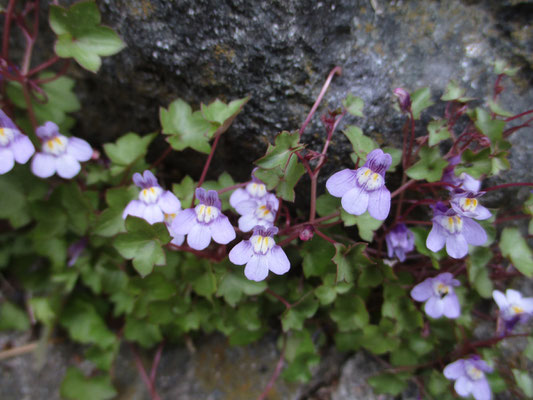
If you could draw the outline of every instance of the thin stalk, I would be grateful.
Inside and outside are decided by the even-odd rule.
[[[291,304],[285,299],[281,296],[276,293],[269,288],[267,288],[265,292],[273,296],[274,297],[282,303],[283,303],[286,308],[289,309],[291,308]]]
[[[204,166],[203,170],[198,183],[197,188],[201,187],[206,177],[206,175],[213,157],[214,153],[216,149],[221,136],[222,135],[217,135],[214,141],[209,155]],[[191,207],[195,206],[194,205],[195,198],[195,194],[193,194],[192,202],[191,203]]]
[[[283,367],[287,340],[286,335],[284,335],[283,344],[280,356],[276,365],[274,372],[266,386],[264,390],[256,400],[263,400],[267,399],[268,394],[275,383],[279,376]]]
[[[35,132],[38,126],[31,99],[28,88],[28,86],[25,82],[22,86],[23,94],[27,107],[28,114],[33,130],[29,136],[33,143],[38,148],[40,148],[40,142],[37,137]]]
[[[505,122],[508,122],[526,115],[532,113],[533,113],[533,109],[526,111],[511,117],[504,119]]]
[[[153,387],[155,387],[155,380],[158,366],[161,358],[162,352],[164,346],[164,342],[161,342],[156,352],[152,365],[150,376],[150,380]]]
[[[301,127],[299,132],[300,136],[302,135],[314,114],[326,92],[335,74],[342,75],[342,67],[337,66],[331,70],[324,84],[318,97],[309,113]]]
[[[237,184],[218,190],[217,192],[219,195],[226,192],[240,188],[245,187],[247,184],[247,182],[243,183]]]
[[[8,59],[9,47],[9,43],[11,23],[14,7],[17,0],[9,0],[8,6],[7,6],[5,14],[3,34],[2,47],[2,58],[7,61]]]
[[[334,245],[338,243],[338,242],[331,238],[326,235],[319,230],[317,229],[315,229],[315,233],[319,236],[321,237],[325,240]]]
[[[397,189],[391,194],[391,199],[395,197],[399,194],[403,192],[405,190],[410,186],[416,182],[416,180],[411,179],[405,183]]]
[[[143,365],[139,355],[135,349],[133,345],[129,345],[133,354],[136,366],[141,377],[147,388],[150,393],[152,400],[161,400],[156,390],[149,378]]]
[[[54,56],[48,60],[28,71],[27,75],[28,77],[33,75],[53,65],[58,61],[61,59],[56,55]]]
[[[509,187],[522,186],[533,186],[533,183],[529,182],[525,182],[527,183],[510,183],[493,186],[482,190],[486,192],[489,191],[491,191]]]
[[[150,168],[155,168],[170,154],[172,150],[172,146],[170,145],[169,145],[157,160],[152,164]]]

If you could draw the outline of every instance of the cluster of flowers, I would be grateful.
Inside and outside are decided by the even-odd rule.
[[[196,207],[182,210],[180,201],[172,192],[163,190],[152,173],[147,170],[142,175],[138,173],[134,174],[133,181],[140,189],[139,198],[131,201],[123,211],[123,219],[130,215],[142,218],[151,224],[161,222],[165,223],[172,237],[172,244],[179,246],[183,244],[186,235],[187,243],[192,249],[200,251],[208,247],[212,239],[219,244],[228,244],[236,238],[236,233],[227,216],[222,213],[220,200],[216,191],[197,188],[195,194],[199,202]],[[236,265],[246,265],[244,272],[248,279],[256,281],[264,280],[270,271],[282,275],[290,270],[290,262],[281,247],[275,244],[273,237],[279,231],[273,224],[280,203],[275,195],[267,192],[264,184],[254,177],[244,189],[240,188],[235,191],[230,198],[230,203],[241,216],[238,222],[239,229],[243,232],[254,231],[250,239],[241,241],[229,253],[229,260]]]
[[[25,164],[34,154],[31,165],[32,172],[38,177],[47,178],[57,173],[61,178],[70,179],[77,175],[81,168],[80,162],[88,161],[93,153],[91,146],[85,140],[74,137],[67,137],[61,134],[57,125],[49,121],[36,129],[36,133],[41,141],[41,151],[34,155],[35,149],[30,139],[20,131],[8,116],[0,109],[0,174],[8,173],[14,166],[15,162]]]

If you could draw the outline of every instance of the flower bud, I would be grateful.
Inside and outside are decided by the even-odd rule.
[[[393,91],[394,95],[398,97],[398,103],[400,108],[402,112],[408,112],[411,108],[411,101],[409,93],[406,90],[402,88],[397,88]]]
[[[305,225],[303,229],[300,231],[299,236],[300,240],[304,241],[308,241],[312,239],[314,235],[314,229],[312,225]]]

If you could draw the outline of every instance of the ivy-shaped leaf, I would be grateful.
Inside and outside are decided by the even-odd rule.
[[[475,113],[475,125],[479,131],[489,138],[491,143],[491,147],[494,149],[497,144],[502,140],[503,133],[505,126],[505,121],[496,119],[492,119],[490,114],[487,111],[480,108],[476,108]]]
[[[116,33],[110,28],[100,25],[101,19],[100,13],[95,2],[90,0],[76,3],[68,9],[55,5],[50,6],[49,22],[52,29],[57,35],[57,41],[55,45],[55,51],[58,56],[64,58],[73,58],[84,68],[93,72],[97,72],[101,65],[101,60],[100,56],[109,56],[117,53],[125,47],[124,43]]]
[[[364,103],[363,99],[360,98],[351,94],[348,94],[346,98],[342,103],[343,105],[349,113],[357,117],[364,117],[363,111]]]
[[[276,136],[274,145],[269,144],[266,154],[255,162],[256,165],[263,169],[269,169],[278,168],[282,170],[285,170],[288,163],[289,159],[294,152],[303,148],[303,145],[299,143],[299,136],[298,132],[292,132],[284,131]]]
[[[220,135],[226,131],[232,123],[235,118],[240,112],[244,106],[249,100],[251,98],[247,97],[246,98],[234,100],[227,104],[224,103],[218,99],[208,105],[201,104],[201,111],[205,119],[210,122],[215,124],[217,128],[213,135],[214,136]]]
[[[422,88],[417,90],[411,94],[411,100],[412,104],[411,108],[413,115],[414,119],[419,119],[421,113],[424,109],[429,107],[435,103],[431,99],[431,93],[429,88]]]
[[[457,101],[463,103],[473,100],[473,98],[463,96],[465,93],[465,89],[459,87],[457,83],[452,79],[447,86],[444,93],[441,98],[441,100],[446,101]]]
[[[92,233],[105,237],[111,237],[121,232],[125,232],[125,222],[122,216],[124,209],[131,200],[135,198],[139,191],[133,186],[128,187],[123,187],[111,188],[106,191],[106,201],[109,207],[102,212],[98,217]]]
[[[406,174],[411,178],[417,180],[426,180],[429,182],[434,182],[440,180],[444,169],[449,163],[443,159],[438,148],[432,148],[425,146],[420,150],[420,160],[406,170]]]
[[[135,133],[131,132],[122,136],[114,143],[110,143],[104,144],[104,151],[112,162],[111,171],[112,175],[115,176],[127,170],[131,171],[133,165],[140,160],[142,161],[147,152],[149,145],[157,135],[155,133],[143,136],[142,137]]]
[[[522,236],[517,228],[505,228],[502,233],[499,245],[502,252],[502,255],[510,259],[515,267],[523,274],[530,278],[533,277],[533,252],[529,247],[526,240]]]
[[[451,137],[450,133],[447,126],[447,120],[443,119],[439,120],[431,121],[428,125],[429,138],[428,143],[430,147],[431,147]]]
[[[114,398],[117,394],[111,382],[111,376],[109,375],[89,377],[85,377],[81,371],[74,367],[69,367],[60,388],[61,397],[71,400],[108,400]]]
[[[359,267],[373,263],[364,255],[363,251],[367,245],[366,243],[361,243],[348,246],[339,243],[335,243],[335,255],[332,259],[333,263],[337,266],[336,282],[338,283],[344,281],[350,284],[354,279],[354,270]]]
[[[296,305],[285,311],[281,318],[282,322],[283,331],[287,332],[288,331],[293,329],[296,330],[302,330],[305,320],[310,318],[314,315],[318,308],[318,302],[311,296],[307,296],[301,301]]]
[[[384,221],[375,219],[367,212],[363,214],[358,216],[347,213],[344,209],[341,209],[341,218],[343,221],[345,226],[350,226],[357,225],[358,229],[359,235],[364,241],[372,242],[374,234],[374,231],[378,229],[382,225]]]
[[[117,250],[124,258],[133,260],[133,266],[141,276],[145,276],[152,272],[154,265],[164,265],[166,260],[165,256],[165,252],[162,246],[170,241],[170,236],[165,225],[161,223],[151,225],[144,220],[139,218],[128,216],[126,223],[127,233],[121,234],[114,240],[114,246]]]
[[[267,286],[265,282],[254,282],[247,279],[241,274],[229,272],[222,277],[218,287],[217,294],[218,297],[223,297],[224,299],[230,306],[235,307],[238,302],[246,295],[250,296],[259,294],[266,290]]]
[[[490,149],[487,148],[482,150],[475,153],[469,149],[467,149],[462,153],[461,157],[462,163],[455,168],[456,174],[462,174],[460,173],[465,172],[478,180],[483,175],[487,175],[491,172],[492,166],[490,155]]]
[[[360,158],[361,165],[366,161],[367,154],[378,147],[372,138],[365,136],[360,128],[356,126],[348,126],[344,132],[343,130],[344,135],[348,138],[352,146],[354,152],[356,156]]]

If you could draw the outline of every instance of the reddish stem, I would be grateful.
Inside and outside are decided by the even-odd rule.
[[[62,67],[59,71],[59,72],[52,76],[48,78],[40,79],[35,79],[34,82],[39,85],[51,82],[57,79],[66,74],[67,70],[70,65],[70,59],[65,60]]]
[[[7,6],[5,14],[4,25],[2,45],[2,57],[4,60],[8,60],[9,46],[10,30],[13,11],[16,1],[17,0],[9,0],[8,6]]]
[[[315,229],[315,233],[322,238],[330,243],[334,244],[334,245],[338,243],[338,242],[331,238],[326,235],[319,230],[317,229]]]
[[[226,192],[240,188],[245,187],[247,184],[247,182],[243,183],[237,184],[218,190],[217,192],[219,195]]]
[[[335,74],[342,75],[342,68],[339,66],[337,66],[331,70],[324,84],[318,97],[304,122],[301,127],[299,133],[301,137],[306,127],[309,123],[312,117],[316,111],[330,84],[332,79]]]
[[[280,374],[283,367],[286,347],[287,339],[284,334],[283,345],[280,356],[276,365],[274,372],[266,386],[264,390],[256,400],[263,400],[267,399],[267,396]]]
[[[416,182],[415,180],[409,180],[409,181],[405,183],[397,189],[391,194],[391,199],[395,197],[399,194],[403,192],[405,190],[410,186]]]
[[[512,221],[520,219],[527,219],[532,217],[529,215],[514,215],[512,216],[508,216],[499,218],[494,221],[495,224]]]
[[[170,154],[172,150],[172,146],[170,145],[169,145],[157,160],[152,164],[150,168],[155,168]]]
[[[157,370],[162,354],[162,351],[164,346],[164,342],[161,342],[156,352],[152,365],[150,376],[150,381],[153,387],[155,388],[155,382]]]
[[[402,220],[401,222],[405,223],[403,224],[420,225],[432,225],[432,222],[427,221],[409,220]]]
[[[267,288],[265,292],[271,295],[284,304],[287,309],[289,309],[291,308],[291,304],[285,299],[281,296],[276,293],[269,288]]]
[[[512,120],[520,118],[525,115],[533,113],[533,109],[521,113],[511,117],[509,117],[503,120],[506,122],[512,121]]]
[[[509,187],[522,186],[533,186],[533,183],[527,182],[525,183],[510,183],[493,186],[482,190],[486,192],[496,190]]]
[[[197,188],[201,187],[206,177],[206,175],[213,157],[215,151],[221,136],[222,135],[217,135],[214,141],[209,155],[204,166],[203,170],[198,183]],[[193,194],[192,202],[191,203],[191,207],[195,206],[194,205],[195,198],[195,194]]]
[[[139,356],[133,345],[130,345],[134,358],[136,366],[141,377],[147,388],[150,393],[152,400],[161,400],[155,388],[146,373],[145,369]]]
[[[61,59],[56,55],[54,56],[48,60],[28,71],[29,72],[25,75],[29,77],[53,65],[58,61]]]

